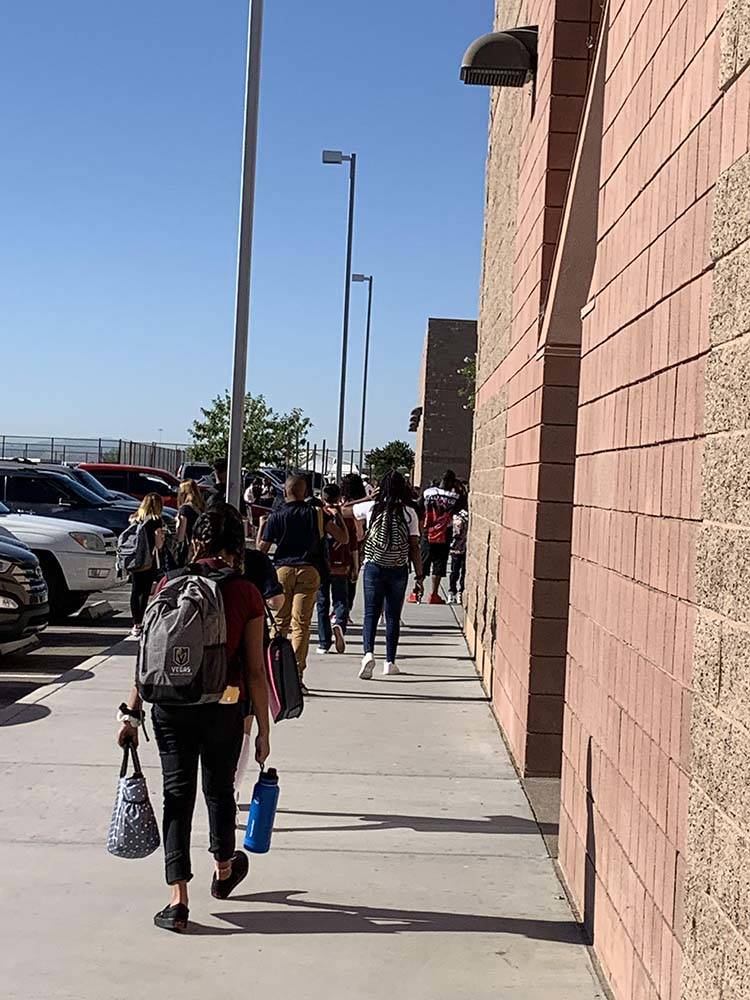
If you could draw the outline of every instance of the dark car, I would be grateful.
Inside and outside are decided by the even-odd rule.
[[[74,478],[59,472],[46,471],[35,466],[17,466],[11,463],[0,463],[0,499],[13,513],[30,513],[43,516],[62,518],[101,526],[120,534],[124,531],[133,512],[131,504],[124,505],[117,501],[106,500],[86,488]]]
[[[0,537],[0,646],[23,639],[41,631],[46,627],[49,615],[47,588],[38,558],[22,544],[12,544]]]
[[[180,466],[177,473],[177,477],[180,481],[191,480],[197,481],[204,478],[213,476],[213,468],[210,463],[200,462],[186,462]]]

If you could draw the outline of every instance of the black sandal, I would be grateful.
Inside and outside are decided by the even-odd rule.
[[[179,903],[175,905],[168,906],[154,916],[154,922],[155,926],[172,931],[179,932],[186,930],[189,916],[189,912],[188,908],[185,904]]]
[[[211,888],[211,894],[214,898],[223,900],[228,898],[232,892],[243,879],[247,876],[249,869],[249,861],[247,855],[241,851],[236,851],[232,857],[230,873],[228,877],[220,880],[214,872]]]

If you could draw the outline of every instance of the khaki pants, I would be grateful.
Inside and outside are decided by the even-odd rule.
[[[305,670],[310,638],[310,630],[312,617],[316,604],[317,593],[320,585],[320,575],[313,566],[284,566],[278,568],[278,578],[284,589],[284,604],[276,615],[281,633],[286,637],[291,633],[291,640],[301,674]]]

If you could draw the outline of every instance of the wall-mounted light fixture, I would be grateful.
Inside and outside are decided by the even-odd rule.
[[[486,34],[471,44],[464,55],[461,71],[461,80],[468,85],[499,87],[522,87],[537,73],[538,27],[533,26]]]

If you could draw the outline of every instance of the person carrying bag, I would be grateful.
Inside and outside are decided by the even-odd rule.
[[[142,772],[136,748],[132,740],[128,740],[123,746],[123,757],[115,803],[107,839],[107,849],[110,854],[120,858],[137,859],[148,857],[158,849],[161,842],[157,823],[149,797],[145,778]],[[129,758],[133,759],[133,775],[127,776]]]

